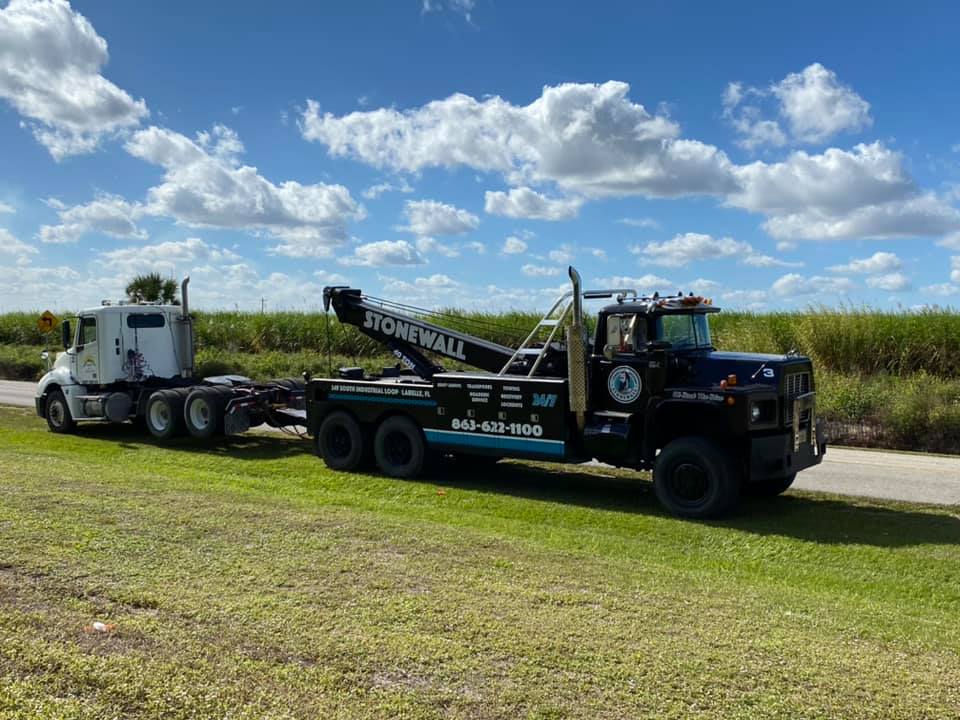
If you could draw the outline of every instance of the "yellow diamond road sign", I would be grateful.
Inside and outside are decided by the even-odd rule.
[[[43,333],[51,332],[56,327],[59,322],[58,318],[51,312],[47,310],[38,318],[37,325],[39,330]]]

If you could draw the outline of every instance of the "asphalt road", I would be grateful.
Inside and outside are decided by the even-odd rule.
[[[801,489],[828,492],[838,494],[944,505],[960,505],[960,458],[904,453],[886,452],[830,447],[822,464],[799,474],[794,487]],[[36,385],[32,383],[0,380],[0,404],[32,407]]]

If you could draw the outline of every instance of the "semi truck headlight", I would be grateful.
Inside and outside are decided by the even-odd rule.
[[[764,399],[762,400],[755,400],[751,402],[750,409],[750,421],[755,424],[760,423],[767,423],[774,422],[776,415],[776,399]]]

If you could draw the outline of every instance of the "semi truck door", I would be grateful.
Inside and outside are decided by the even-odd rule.
[[[75,349],[76,351],[77,377],[81,384],[100,384],[100,368],[99,345],[97,335],[97,320],[95,316],[81,316],[79,319]]]

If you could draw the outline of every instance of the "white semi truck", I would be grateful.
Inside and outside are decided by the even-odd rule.
[[[78,421],[114,422],[143,422],[153,436],[164,440],[187,431],[194,437],[208,438],[224,434],[236,434],[263,423],[277,427],[304,425],[304,381],[291,379],[255,383],[244,377],[231,375],[199,379],[194,376],[194,341],[188,301],[188,277],[181,284],[182,305],[166,305],[155,303],[102,302],[101,306],[79,312],[75,326],[68,320],[61,325],[63,350],[38,385],[35,408],[53,432],[64,433],[74,430]]]

